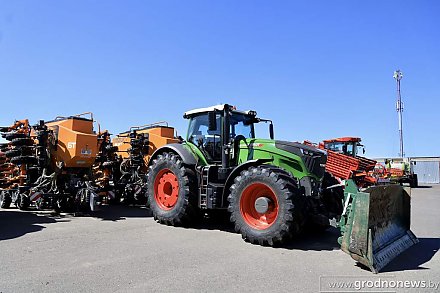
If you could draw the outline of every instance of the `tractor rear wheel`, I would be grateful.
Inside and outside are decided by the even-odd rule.
[[[294,178],[287,172],[279,168],[271,166],[258,166],[242,171],[240,175],[235,178],[234,184],[230,187],[229,204],[228,210],[231,214],[231,220],[235,225],[235,230],[242,234],[243,239],[247,240],[254,244],[267,245],[271,246],[285,242],[293,235],[299,234],[304,223],[303,209],[304,200]]]
[[[181,159],[178,155],[171,153],[164,153],[155,158],[149,168],[147,183],[148,189],[148,201],[154,217],[156,221],[164,224],[177,226],[187,224],[193,220],[197,215],[197,179],[194,171],[184,165]]]

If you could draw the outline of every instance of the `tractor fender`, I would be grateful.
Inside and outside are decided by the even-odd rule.
[[[154,152],[151,157],[148,164],[149,166],[153,160],[160,154],[164,152],[171,152],[175,153],[180,156],[183,161],[184,165],[191,165],[193,166],[197,164],[197,160],[193,154],[189,151],[181,144],[177,143],[172,143],[174,144],[169,144],[161,147]]]
[[[226,180],[222,194],[222,202],[224,207],[226,204],[227,197],[229,194],[229,189],[232,185],[234,181],[235,177],[236,177],[244,170],[252,166],[259,166],[259,165],[273,161],[272,159],[258,159],[254,160],[250,160],[234,168],[232,172],[229,175]]]

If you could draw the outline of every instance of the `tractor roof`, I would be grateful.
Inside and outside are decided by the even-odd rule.
[[[203,113],[215,111],[223,111],[224,109],[225,104],[221,104],[213,106],[204,108],[199,108],[188,111],[184,113],[184,118],[188,117]],[[252,113],[252,114],[256,114],[256,112],[254,111],[240,111],[233,107],[233,113],[236,113],[248,115]]]
[[[339,138],[336,138],[322,141],[325,143],[342,142],[361,142],[361,138],[355,137],[343,137]]]

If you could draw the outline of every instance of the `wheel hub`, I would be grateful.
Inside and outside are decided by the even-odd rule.
[[[176,204],[178,199],[179,187],[178,180],[175,174],[171,170],[167,169],[163,169],[157,176],[155,180],[154,186],[155,190],[155,197],[156,201],[161,208],[165,210],[169,210],[173,208]]]
[[[270,198],[263,196],[258,198],[257,198],[254,205],[256,210],[259,214],[263,214],[267,212],[268,211],[272,201],[271,200]]]
[[[260,182],[256,182],[248,185],[243,191],[240,200],[240,212],[246,224],[257,230],[263,230],[268,228],[276,221],[278,214],[278,204],[275,192],[266,184]]]

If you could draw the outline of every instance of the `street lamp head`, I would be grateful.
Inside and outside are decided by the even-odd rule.
[[[399,81],[400,80],[403,78],[403,75],[401,71],[400,70],[396,70],[394,73],[393,78]]]

